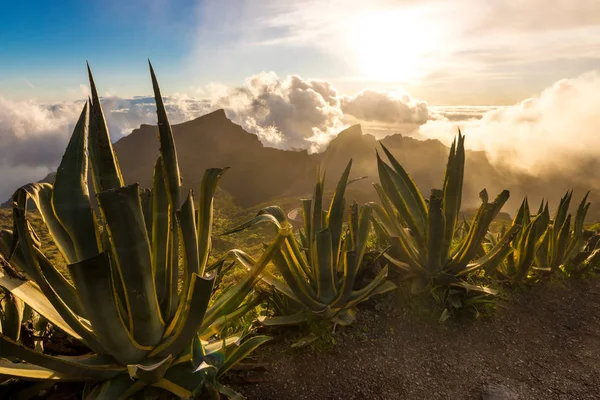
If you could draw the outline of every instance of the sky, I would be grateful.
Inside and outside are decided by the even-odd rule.
[[[228,117],[259,137],[266,146],[321,151],[338,132],[351,124],[360,122],[366,131],[381,135],[397,132],[421,138],[436,138],[448,144],[459,126],[468,133],[467,147],[488,151],[498,164],[527,159],[519,164],[531,171],[546,171],[549,158],[566,145],[566,154],[593,153],[600,106],[600,2],[596,0],[367,0],[227,0],[146,0],[46,1],[5,1],[0,19],[0,181],[0,198],[6,197],[17,185],[40,178],[56,168],[88,90],[85,62],[89,61],[96,79],[113,139],[126,135],[141,124],[155,122],[147,59],[154,65],[173,122],[182,122],[223,107]],[[576,135],[577,140],[568,139],[565,132]]]
[[[450,2],[433,0],[327,0],[233,0],[229,1],[163,0],[99,0],[91,2],[66,0],[56,1],[5,1],[0,27],[0,93],[9,98],[54,101],[76,98],[80,93],[79,86],[86,83],[84,61],[89,60],[108,93],[124,97],[149,94],[145,62],[149,56],[162,74],[162,83],[167,92],[187,92],[212,82],[235,85],[262,71],[272,71],[281,76],[292,74],[330,81],[342,92],[350,94],[366,87],[390,90],[404,90],[433,104],[511,104],[542,90],[552,82],[600,67],[600,3],[595,0],[490,0],[458,0]]]

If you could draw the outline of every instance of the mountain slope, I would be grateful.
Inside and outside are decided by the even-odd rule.
[[[246,208],[283,198],[303,197],[310,196],[319,166],[327,172],[327,190],[331,191],[350,158],[353,162],[352,177],[368,176],[349,187],[348,195],[360,202],[376,200],[372,183],[378,181],[375,152],[383,153],[375,137],[362,132],[360,125],[351,126],[332,140],[324,152],[310,155],[305,151],[280,150],[263,146],[256,135],[247,132],[240,126],[227,119],[224,110],[218,110],[193,120],[172,126],[177,148],[184,189],[198,191],[204,169],[216,167],[231,167],[220,181],[220,187],[227,192],[238,206]],[[470,209],[479,206],[479,192],[486,187],[492,199],[503,189],[509,189],[512,195],[504,211],[514,212],[526,194],[533,205],[543,198],[549,200],[552,208],[568,188],[575,189],[575,204],[589,188],[576,184],[570,177],[555,175],[542,179],[506,168],[497,168],[491,164],[485,152],[467,151],[466,156],[463,208]],[[396,134],[380,140],[398,159],[427,197],[431,188],[441,188],[449,149],[437,140],[420,140]],[[151,187],[153,168],[158,153],[157,126],[143,125],[114,144],[126,183],[140,182],[143,187]],[[593,199],[588,220],[600,220],[600,204]],[[51,181],[54,176],[48,176],[44,181]]]

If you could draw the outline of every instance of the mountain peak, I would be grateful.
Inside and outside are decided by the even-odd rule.
[[[360,124],[356,124],[351,126],[340,132],[337,136],[337,138],[344,137],[359,137],[363,135],[363,133],[362,128]]]
[[[228,119],[226,115],[225,110],[221,108],[213,111],[204,115],[198,118],[209,119]]]

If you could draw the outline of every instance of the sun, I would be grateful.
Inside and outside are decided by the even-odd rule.
[[[365,13],[359,16],[354,27],[352,45],[360,73],[369,78],[380,81],[404,81],[416,79],[430,66],[432,56],[441,42],[439,32],[433,21],[427,19],[423,10],[409,10],[405,9],[387,10],[382,9]]]

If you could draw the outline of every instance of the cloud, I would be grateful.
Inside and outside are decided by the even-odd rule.
[[[600,126],[600,73],[590,72],[573,79],[560,80],[537,96],[529,98],[511,106],[501,107],[484,113],[481,118],[460,122],[445,120],[429,121],[420,127],[419,134],[426,137],[439,139],[449,145],[459,126],[466,137],[466,146],[472,149],[485,150],[493,163],[517,170],[524,171],[536,176],[561,175],[588,186],[596,186],[600,177],[600,171],[588,169],[600,159],[600,148],[598,140],[598,126]]]
[[[362,121],[395,124],[411,123],[420,125],[426,123],[432,116],[431,112],[426,102],[414,99],[405,93],[398,95],[387,92],[368,90],[364,90],[353,96],[344,97],[342,101],[342,109],[344,113],[349,114]]]
[[[15,101],[0,96],[0,180],[0,202],[2,202],[19,186],[26,183],[40,180],[57,167],[84,103],[83,101],[67,102],[49,105],[33,101]],[[153,98],[144,98],[122,99],[115,97],[102,98],[102,103],[113,140],[117,140],[142,124],[156,124],[156,111]],[[184,96],[174,96],[166,99],[166,105],[172,123],[179,123],[196,117],[206,112],[203,108],[204,102],[189,99]]]
[[[2,138],[0,142],[0,191],[2,202],[18,186],[29,181],[42,179],[50,170],[54,168],[65,147],[69,134],[77,119],[80,111],[79,106],[73,103],[66,103],[50,107],[41,105],[31,101],[12,101],[0,96],[0,134]]]
[[[332,84],[324,81],[312,80],[305,80],[295,75],[282,79],[272,72],[264,72],[246,79],[245,85],[223,91],[209,101],[213,107],[224,108],[228,117],[249,131],[255,133],[265,145],[278,148],[290,148],[307,149],[312,152],[318,151],[346,126],[343,121],[343,113],[340,107],[340,96]]]
[[[342,96],[332,83],[323,80],[305,79],[297,75],[292,75],[282,78],[271,72],[262,72],[246,79],[243,85],[230,87],[213,83],[197,89],[193,95],[182,93],[165,97],[165,103],[171,124],[191,120],[218,108],[224,108],[227,116],[248,131],[256,134],[265,146],[289,149],[303,149],[313,152],[321,151],[335,135],[352,123],[360,122],[397,128],[408,126],[401,132],[411,131],[435,116],[425,102],[415,99],[404,93],[398,94],[369,90],[363,90],[353,96]],[[83,101],[67,102],[49,105],[33,101],[16,101],[0,97],[0,129],[3,139],[0,143],[1,171],[6,175],[18,175],[24,177],[19,183],[41,179],[48,172],[56,168],[83,105]],[[102,98],[102,104],[112,139],[117,140],[143,124],[156,124],[156,110],[153,97],[147,96],[124,98],[109,95]],[[5,198],[15,187],[12,181],[5,180],[0,185],[0,198]],[[78,89],[82,98],[89,92],[88,86],[82,85]]]

